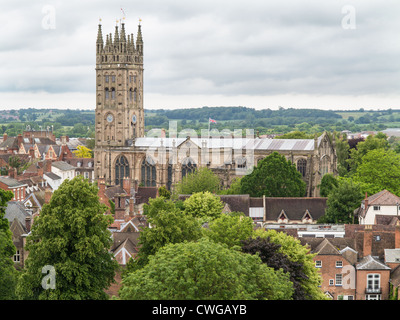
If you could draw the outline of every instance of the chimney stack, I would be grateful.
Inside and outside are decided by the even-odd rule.
[[[5,142],[6,141],[8,137],[7,133],[4,133],[3,136],[3,142]]]
[[[23,141],[23,137],[22,134],[18,134],[17,138],[18,148],[20,148],[20,144],[21,145]]]
[[[395,249],[400,249],[400,224],[398,221],[397,224],[395,226]]]
[[[372,254],[372,242],[373,238],[372,225],[365,225],[364,231],[363,248],[363,255],[364,257]]]
[[[123,180],[123,187],[124,191],[128,194],[126,195],[130,195],[131,189],[131,181],[129,177],[124,177]]]
[[[114,219],[117,220],[124,220],[125,218],[125,213],[126,209],[125,202],[125,194],[116,194],[114,198],[115,206],[115,210]]]
[[[12,167],[8,170],[8,174],[10,178],[16,179],[17,175],[17,169]]]
[[[44,170],[45,174],[47,172],[52,172],[51,168],[52,160],[50,159],[46,160],[45,161],[44,166]]]
[[[31,224],[32,218],[31,216],[27,216],[25,219],[25,226],[28,234],[30,232],[31,228]]]
[[[48,204],[50,201],[52,194],[52,192],[50,188],[46,188],[45,191],[45,198],[44,196],[45,200],[44,198],[46,204]]]
[[[32,160],[33,159],[35,158],[34,151],[33,147],[30,147],[29,152],[29,154]]]

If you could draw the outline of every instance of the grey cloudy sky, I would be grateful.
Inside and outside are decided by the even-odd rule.
[[[175,0],[117,1],[95,0],[81,1],[1,0],[0,5],[1,36],[0,49],[0,110],[31,107],[38,108],[44,107],[94,109],[95,95],[95,44],[99,19],[102,19],[103,34],[114,32],[116,20],[121,18],[123,7],[127,32],[136,34],[138,21],[141,17],[145,56],[144,101],[147,109],[213,106],[244,106],[256,108],[301,107],[312,107],[324,109],[375,109],[400,108],[400,41],[398,33],[400,29],[400,2],[396,0],[323,0],[290,0],[272,1],[250,0],[242,1],[228,0]]]

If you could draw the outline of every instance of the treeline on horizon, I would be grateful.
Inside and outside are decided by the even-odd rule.
[[[294,131],[302,131],[309,134],[325,131],[336,131],[349,130],[355,132],[365,130],[383,130],[387,128],[389,123],[393,126],[400,126],[400,115],[397,110],[390,109],[377,111],[360,109],[356,110],[325,110],[309,108],[280,108],[276,110],[266,109],[257,110],[253,108],[240,106],[231,106],[209,107],[205,106],[200,108],[162,109],[145,109],[145,121],[146,131],[155,128],[169,129],[169,121],[178,121],[178,130],[189,128],[197,131],[207,128],[209,117],[217,121],[211,127],[219,130],[226,129],[238,129],[251,128],[262,134],[282,134]],[[0,113],[0,132],[14,135],[19,131],[25,130],[27,125],[36,130],[45,129],[52,126],[56,136],[67,135],[71,137],[94,137],[95,110],[63,109],[42,109],[28,108],[16,110],[6,110]]]

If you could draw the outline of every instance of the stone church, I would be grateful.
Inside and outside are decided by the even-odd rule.
[[[157,187],[164,186],[170,189],[188,173],[205,166],[213,170],[221,178],[221,187],[227,188],[234,178],[249,173],[258,161],[275,151],[279,152],[294,163],[307,185],[307,197],[319,196],[318,186],[323,175],[327,173],[337,174],[337,162],[335,144],[326,133],[312,139],[276,139],[260,138],[253,135],[251,130],[244,132],[217,132],[204,129],[200,137],[194,131],[188,130],[177,133],[176,123],[171,122],[167,137],[165,130],[154,130],[145,134],[145,124],[143,82],[143,60],[144,50],[141,26],[139,23],[136,37],[125,32],[125,23],[115,26],[114,36],[110,33],[103,36],[101,23],[99,24],[96,45],[96,101],[95,120],[96,140],[94,153],[95,163],[95,178],[104,178],[107,185],[122,185],[124,178],[128,178],[137,186]]]

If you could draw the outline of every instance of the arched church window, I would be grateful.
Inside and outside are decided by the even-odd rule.
[[[133,97],[133,92],[131,87],[129,90],[129,101],[132,101]]]
[[[133,92],[133,99],[136,103],[137,99],[137,89],[135,88]]]
[[[297,162],[297,170],[301,173],[302,177],[305,177],[306,173],[307,164],[307,160],[305,159],[299,159]]]
[[[182,161],[182,178],[189,174],[194,172],[195,171],[197,166],[195,162],[194,162],[192,158],[188,157]]]
[[[117,158],[115,166],[115,181],[116,185],[123,185],[123,178],[125,177],[129,177],[129,164],[127,159],[125,156],[121,155],[121,156]]]
[[[246,157],[238,157],[238,159],[237,157],[235,161],[238,169],[239,168],[245,169],[247,165],[247,162]]]
[[[171,165],[170,163],[168,166],[168,171],[167,186],[167,190],[171,190],[172,184],[173,167],[172,163]]]
[[[143,161],[141,167],[141,182],[143,186],[148,187],[155,187],[156,185],[156,166],[154,160],[150,157],[146,157]]]
[[[111,88],[111,99],[114,100],[115,98],[115,88]]]
[[[108,100],[109,98],[109,89],[107,88],[105,88],[105,99]]]
[[[321,162],[321,176],[323,176],[329,172],[329,157],[325,155],[325,156],[322,157]]]

